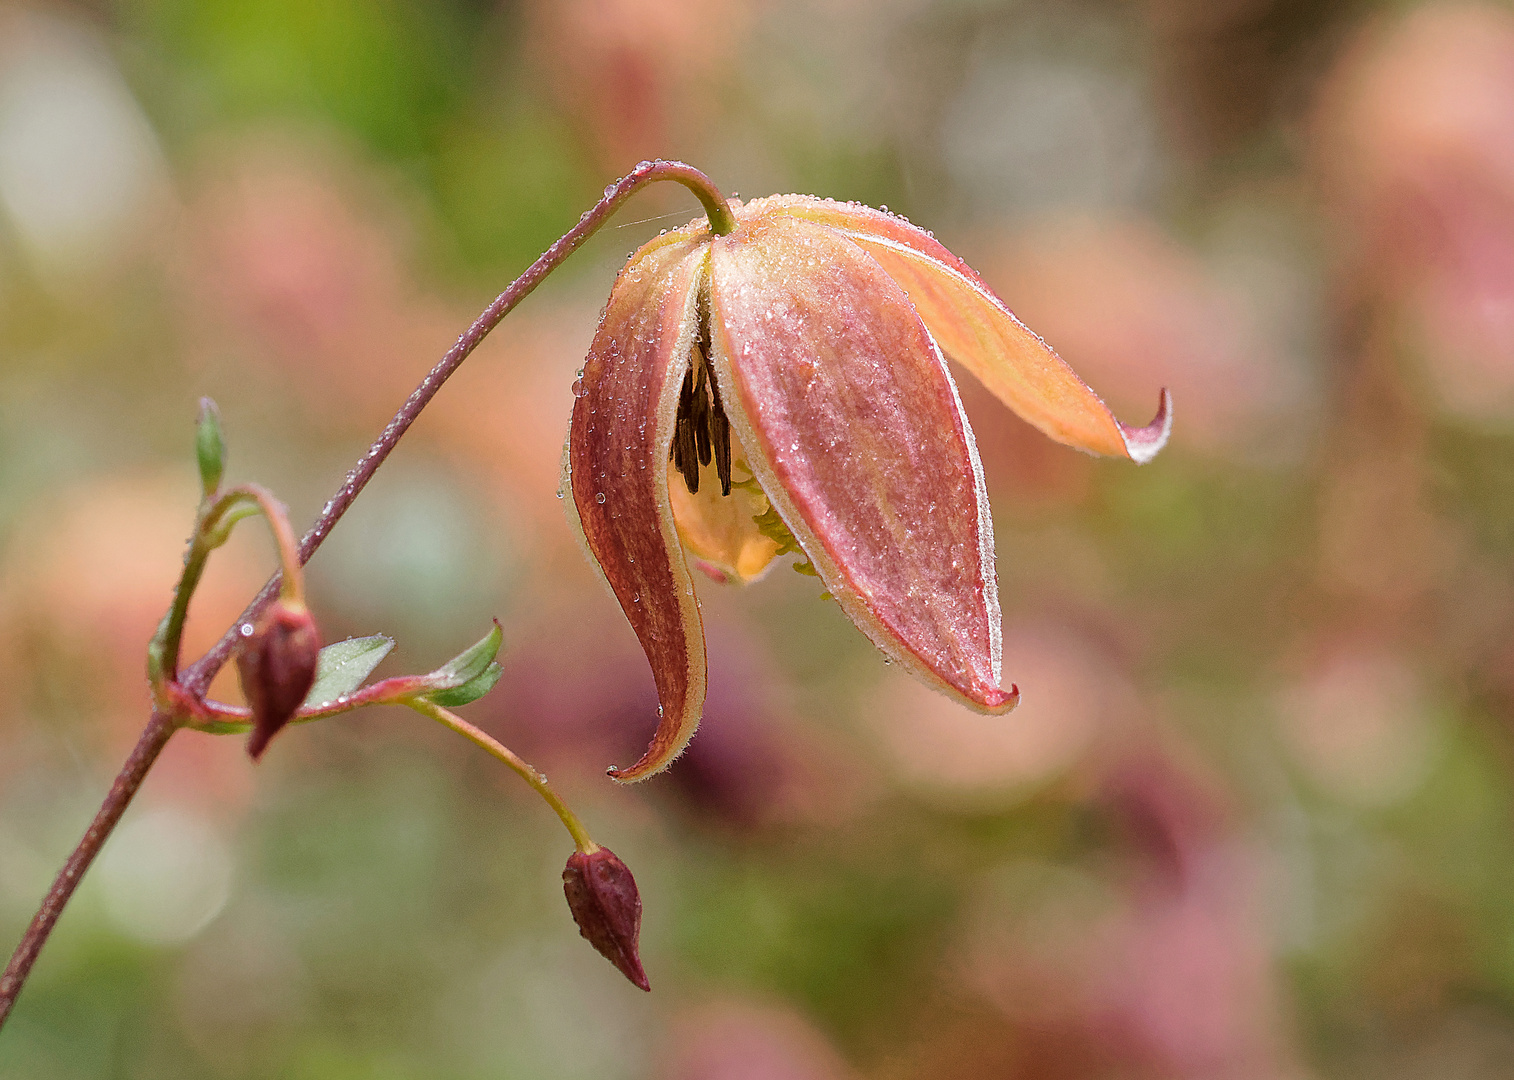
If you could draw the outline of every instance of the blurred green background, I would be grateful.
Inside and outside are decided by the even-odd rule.
[[[480,307],[640,158],[682,156],[743,197],[794,191],[887,204],[958,251],[1132,423],[1146,422],[1161,384],[1177,399],[1173,445],[1149,467],[1094,460],[1047,442],[962,378],[995,503],[1008,678],[1024,704],[997,720],[970,715],[891,670],[810,580],[781,567],[745,591],[704,586],[712,698],[692,750],[666,775],[628,790],[602,774],[639,753],[656,712],[646,661],[570,537],[553,492],[574,377],[615,270],[638,243],[697,212],[681,189],[647,191],[510,318],[444,391],[308,570],[326,636],[390,632],[400,643],[381,675],[428,669],[503,621],[505,680],[466,714],[544,769],[641,882],[651,996],[634,990],[577,936],[558,879],[572,844],[543,805],[487,756],[410,714],[358,714],[286,734],[255,771],[235,739],[177,737],[63,919],[0,1040],[3,1080],[116,1078],[836,1080],[840,1078],[1502,1077],[1514,1075],[1514,12],[1505,4],[1290,0],[520,0],[140,0],[15,4],[0,5],[0,946],[15,942],[146,718],[143,647],[168,598],[196,501],[191,428],[201,394],[221,402],[234,479],[267,483],[307,522],[393,410]],[[192,613],[191,648],[212,643],[274,565],[263,534],[250,527],[217,557]]]

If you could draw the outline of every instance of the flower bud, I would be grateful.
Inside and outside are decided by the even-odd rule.
[[[221,430],[219,412],[215,403],[209,396],[200,400],[200,409],[196,431],[196,454],[204,494],[207,499],[211,498],[218,489],[224,472],[225,444]]]
[[[305,604],[280,599],[272,606],[242,643],[236,660],[243,692],[252,710],[254,725],[246,748],[254,761],[259,759],[273,736],[288,722],[304,701],[314,682],[321,645],[320,635]]]
[[[639,893],[630,869],[609,849],[599,848],[590,854],[577,851],[569,858],[563,874],[564,890],[570,909],[583,937],[640,989],[651,990],[639,957],[638,943],[642,909]]]

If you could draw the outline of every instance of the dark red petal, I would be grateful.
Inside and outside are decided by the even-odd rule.
[[[677,535],[669,499],[667,462],[679,390],[697,333],[697,297],[708,263],[703,240],[689,239],[669,244],[664,236],[635,255],[617,279],[583,369],[571,420],[564,465],[570,517],[578,525],[585,545],[616,596],[651,663],[661,705],[661,717],[651,745],[641,759],[628,769],[610,771],[619,780],[637,780],[665,767],[683,749],[697,725],[704,701],[706,665],[702,627],[691,578]]]
[[[999,685],[999,615],[990,517],[973,439],[943,359],[903,291],[864,250],[834,230],[786,216],[746,222],[711,246],[713,360],[730,416],[761,483],[842,608],[882,649],[927,681],[979,710],[1002,711],[1014,701]]]

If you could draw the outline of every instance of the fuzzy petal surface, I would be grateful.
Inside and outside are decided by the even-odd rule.
[[[903,290],[865,250],[834,230],[789,216],[762,214],[710,243],[711,359],[733,425],[760,484],[844,610],[881,649],[926,681],[979,711],[1003,711],[1017,699],[999,687],[1000,633],[991,521],[973,439],[943,359]]]
[[[1170,397],[1163,389],[1157,418],[1143,428],[1123,424],[1046,342],[1023,325],[965,262],[907,220],[869,207],[802,196],[777,196],[748,203],[742,215],[777,214],[797,217],[840,230],[869,252],[905,291],[944,353],[965,367],[1010,408],[1053,439],[1095,453],[1127,457],[1138,462],[1148,461],[1165,445],[1171,424]]]
[[[667,462],[679,392],[697,332],[697,300],[708,266],[704,239],[662,237],[636,253],[617,279],[583,369],[571,420],[565,462],[570,520],[576,519],[585,546],[618,600],[651,664],[661,706],[658,728],[645,755],[628,769],[610,771],[618,780],[636,780],[665,768],[687,743],[699,722],[706,690],[706,659],[700,614],[670,505]]]

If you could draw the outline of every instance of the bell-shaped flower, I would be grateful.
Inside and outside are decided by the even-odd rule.
[[[578,383],[565,453],[562,496],[588,552],[609,583],[651,662],[661,705],[658,728],[643,758],[612,776],[639,779],[666,767],[693,736],[707,688],[703,629],[688,556],[717,580],[752,580],[780,554],[796,551],[854,623],[888,656],[926,683],[979,712],[1002,713],[1018,702],[1018,690],[1001,688],[1001,637],[991,516],[974,438],[945,360],[951,357],[1047,436],[1087,451],[1147,461],[1164,445],[1170,428],[1170,402],[1164,390],[1156,420],[1142,429],[1123,425],[1046,343],[1023,326],[970,268],[926,233],[898,217],[863,206],[790,195],[730,204],[737,226],[720,236],[702,219],[653,239],[634,254],[616,280]]]

